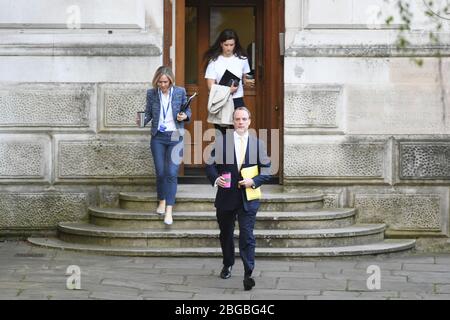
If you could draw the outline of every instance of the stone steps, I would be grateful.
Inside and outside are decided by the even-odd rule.
[[[276,193],[264,193],[264,199],[261,200],[261,205],[259,211],[274,211],[285,212],[300,211],[310,209],[318,209],[323,207],[323,195],[317,194],[303,195]],[[195,193],[197,188],[193,187],[192,194],[177,194],[176,203],[174,206],[174,211],[185,211],[198,212],[211,211],[214,207],[215,194],[210,191],[199,193]],[[130,192],[125,192],[119,194],[119,206],[121,209],[134,210],[141,210],[151,212],[155,210],[157,203],[157,198],[156,193]]]
[[[149,256],[221,256],[218,227],[214,207],[215,189],[207,185],[180,185],[177,194],[177,203],[174,208],[174,224],[170,227],[163,225],[163,217],[154,213],[157,205],[156,193],[124,192],[119,194],[119,208],[105,208],[91,207],[88,211],[88,222],[64,222],[58,224],[58,238],[30,238],[29,241],[37,245],[68,250],[75,250],[114,255]],[[386,226],[382,224],[355,224],[355,210],[351,208],[327,209],[323,208],[323,194],[301,194],[284,192],[281,186],[271,185],[263,187],[263,197],[254,232],[257,244],[256,250],[257,256],[276,257],[308,257],[360,255],[389,253],[414,248],[415,240],[384,239]],[[236,224],[236,237],[238,234],[238,225]]]
[[[131,230],[96,226],[91,224],[74,222],[59,223],[58,230],[58,236],[61,240],[74,243],[91,244],[99,244],[107,246],[124,247],[169,247],[173,248],[190,247],[213,247],[219,244],[219,229],[200,229],[182,230],[169,228],[165,229],[151,229]],[[371,224],[369,225],[355,225],[343,228],[311,229],[301,230],[297,229],[291,230],[255,230],[254,234],[256,239],[257,247],[318,247],[356,245],[366,244],[383,240],[385,224]],[[237,230],[235,236],[239,235]]]
[[[331,210],[327,209],[311,209],[306,211],[296,212],[272,212],[268,211],[258,212],[255,229],[313,229],[347,227],[350,226],[355,222],[355,210],[352,208],[340,208]],[[126,229],[157,229],[163,227],[163,217],[155,213],[151,213],[143,211],[119,209],[120,208],[89,208],[89,222],[94,225],[108,227],[114,227]],[[174,212],[173,217],[177,229],[218,229],[215,211],[205,211],[203,212]]]
[[[153,256],[176,257],[221,257],[221,251],[220,246],[195,248],[150,248],[120,247],[107,247],[99,245],[68,243],[55,238],[29,238],[28,241],[33,244],[40,246],[54,249],[71,250],[96,254],[126,256]],[[355,246],[308,248],[268,248],[256,247],[256,257],[271,257],[275,258],[292,257],[334,257],[349,256],[372,255],[385,254],[413,249],[415,245],[415,240],[386,239],[380,242]],[[238,250],[235,255],[238,256]]]

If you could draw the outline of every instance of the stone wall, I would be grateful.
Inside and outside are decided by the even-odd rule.
[[[423,35],[424,17],[415,20],[411,46],[405,51],[399,51],[393,45],[399,25],[398,18],[388,27],[376,13],[378,9],[389,10],[384,0],[285,0],[286,28],[284,66],[284,182],[287,192],[324,191],[326,207],[356,206],[360,222],[386,222],[392,236],[449,236],[450,126],[450,46],[430,46]],[[134,127],[134,114],[145,105],[145,92],[156,68],[162,63],[163,15],[163,0],[115,0],[106,8],[99,1],[71,1],[39,0],[31,10],[27,0],[2,0],[0,13],[0,184],[0,234],[26,234],[38,230],[53,229],[58,221],[83,219],[88,205],[114,206],[120,190],[150,190],[154,182],[148,130]],[[441,40],[449,44],[449,24],[444,24]],[[418,67],[410,59],[410,55],[424,57],[424,66]],[[72,29],[73,15],[78,9],[80,29]],[[420,1],[413,1],[413,9],[421,13]],[[433,57],[438,50],[442,54],[440,59]]]
[[[378,7],[387,15],[386,3],[381,1],[286,0],[285,106],[284,149],[284,183],[291,192],[304,192],[310,190],[322,190],[327,196],[329,206],[350,206],[358,208],[358,222],[384,222],[388,224],[387,234],[393,236],[449,236],[450,130],[450,47],[446,45],[434,46],[427,44],[422,33],[425,18],[420,18],[421,8],[414,0],[413,9],[417,14],[413,24],[419,31],[411,35],[412,43],[407,51],[397,50],[393,44],[398,26],[398,19],[390,26],[383,24],[383,18],[373,20],[372,11]],[[449,44],[449,24],[445,22],[441,40]],[[425,64],[420,68],[410,59],[410,55],[422,57]],[[439,50],[442,56],[439,60],[433,56]]]
[[[59,221],[77,221],[86,217],[88,205],[114,206],[119,191],[151,190],[154,183],[153,162],[149,148],[150,135],[148,129],[136,128],[135,113],[145,108],[145,94],[156,68],[162,64],[163,0],[114,0],[107,8],[98,1],[65,1],[41,0],[30,8],[28,1],[6,1],[1,1],[0,21],[0,141],[0,235],[26,235],[44,230],[53,230]],[[74,4],[78,6],[81,29],[71,29],[66,26]]]

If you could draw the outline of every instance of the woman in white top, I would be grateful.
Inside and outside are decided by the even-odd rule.
[[[235,108],[245,106],[243,98],[244,94],[243,83],[253,88],[255,80],[247,79],[246,74],[251,71],[249,65],[247,57],[246,57],[239,41],[237,33],[231,29],[225,29],[220,34],[212,46],[207,51],[204,56],[204,60],[207,62],[205,74],[205,78],[207,81],[208,89],[210,90],[213,84],[218,84],[227,69],[229,71],[241,79],[238,85],[233,85],[229,88],[232,95]],[[215,127],[222,131],[222,128]]]

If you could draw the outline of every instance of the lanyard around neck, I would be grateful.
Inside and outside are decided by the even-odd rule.
[[[167,106],[165,109],[163,102],[162,95],[162,91],[159,89],[158,88],[159,94],[160,102],[163,113],[163,121],[165,121],[169,108],[171,105],[172,95],[173,91],[173,87],[171,87],[169,91],[169,99],[167,105]]]

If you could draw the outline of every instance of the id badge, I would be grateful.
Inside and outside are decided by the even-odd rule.
[[[160,125],[158,130],[161,132],[165,132],[167,128],[164,124],[162,124]]]

